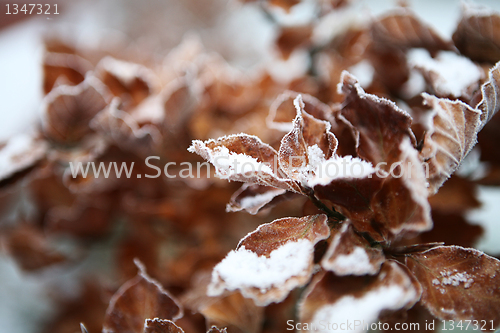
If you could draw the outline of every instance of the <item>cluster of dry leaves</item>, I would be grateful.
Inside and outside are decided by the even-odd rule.
[[[477,185],[500,186],[500,155],[495,143],[500,140],[500,102],[500,55],[499,14],[466,7],[451,41],[445,40],[404,7],[363,25],[353,26],[320,42],[315,37],[325,25],[281,26],[275,47],[283,62],[298,50],[310,52],[310,69],[301,77],[284,83],[263,69],[250,75],[234,68],[218,55],[205,50],[196,38],[187,38],[162,60],[127,49],[107,50],[83,49],[56,39],[47,39],[44,60],[44,91],[43,120],[38,133],[11,138],[0,150],[4,163],[0,176],[2,204],[1,247],[30,275],[55,267],[70,271],[82,261],[96,244],[110,243],[114,268],[111,279],[89,273],[81,277],[82,292],[69,295],[60,290],[51,291],[60,312],[43,330],[52,333],[79,331],[116,333],[211,332],[286,332],[288,319],[303,323],[338,322],[350,320],[423,323],[434,318],[486,320],[500,327],[500,261],[471,247],[483,230],[467,223],[464,213],[480,205],[475,196]],[[198,178],[138,178],[153,171],[144,165],[145,156],[160,156],[159,164],[203,161],[198,155],[213,164],[219,179],[207,172]],[[68,162],[134,162],[132,177],[72,176]],[[453,175],[479,140],[480,161],[490,166],[479,177],[475,169]],[[366,173],[325,176],[320,172],[328,163],[365,165]],[[340,14],[348,1],[323,2],[318,23]],[[262,167],[252,172],[218,160],[246,161]],[[261,4],[263,9],[293,6],[297,1],[272,1]],[[60,239],[72,240],[72,251],[56,246]],[[367,74],[359,80],[348,71],[359,72],[360,67]],[[375,165],[384,165],[380,173],[372,172]]]

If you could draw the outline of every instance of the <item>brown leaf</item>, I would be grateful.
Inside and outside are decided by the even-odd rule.
[[[280,166],[290,179],[300,182],[307,178],[309,172],[312,171],[309,167],[316,163],[317,156],[317,151],[323,154],[323,159],[328,159],[335,153],[337,146],[337,140],[330,130],[331,125],[328,122],[319,120],[306,113],[304,109],[304,103],[300,95],[294,101],[297,113],[292,130],[282,138],[279,153],[279,162]]]
[[[10,255],[23,270],[28,271],[35,271],[52,265],[59,264],[68,260],[66,256],[56,250],[50,243],[50,242],[43,233],[43,232],[34,226],[27,223],[23,223],[7,231],[4,236],[5,248]]]
[[[146,273],[144,268],[140,262],[136,261],[139,271],[138,275],[121,286],[112,298],[108,307],[103,327],[103,333],[110,333],[114,332],[127,333],[142,333],[144,328],[145,319],[156,318],[174,320],[182,317],[183,310],[174,298],[156,281],[149,277]]]
[[[451,49],[450,43],[443,40],[432,28],[421,21],[412,11],[407,8],[398,8],[397,10],[385,15],[373,23],[371,29],[374,42],[389,48],[399,48],[403,49],[418,48],[425,48],[431,52],[442,50],[447,50]]]
[[[325,215],[315,215],[299,218],[284,218],[259,226],[259,228],[242,239],[238,245],[237,250],[230,252],[223,261],[216,266],[212,274],[212,281],[208,290],[211,296],[221,295],[226,290],[240,290],[243,296],[252,298],[257,305],[264,306],[274,302],[280,302],[285,299],[289,292],[296,287],[302,286],[308,282],[313,272],[314,246],[319,241],[327,238],[330,233]]]
[[[461,213],[472,209],[479,208],[482,204],[478,201],[477,194],[477,186],[472,181],[455,175],[452,175],[439,190],[439,191],[428,199],[433,211],[438,211],[442,213]],[[462,244],[454,244],[458,246]]]
[[[239,190],[234,193],[226,207],[226,212],[235,212],[244,210],[253,215],[257,214],[262,209],[282,200],[284,194],[287,193],[286,190],[268,186],[252,185],[245,183]]]
[[[0,148],[0,160],[2,164],[2,167],[0,171],[0,181],[6,180],[18,173],[29,169],[37,164],[40,160],[44,158],[46,154],[48,146],[46,142],[27,135],[16,135],[18,136],[13,136],[5,143]]]
[[[288,59],[292,52],[296,49],[300,47],[307,47],[311,43],[310,39],[313,31],[312,26],[308,25],[303,26],[288,26],[281,27],[281,31],[280,31],[276,41],[276,45],[281,53],[281,55],[284,59]]]
[[[462,11],[462,16],[458,25],[452,37],[453,41],[460,52],[474,61],[483,62],[495,63],[500,60],[500,16],[498,13],[484,9],[476,9],[463,4]]]
[[[348,320],[353,323],[357,321],[358,325],[351,328],[350,332],[364,332],[365,329],[362,324],[368,325],[376,320],[382,311],[389,310],[409,309],[420,299],[421,289],[411,273],[402,265],[394,261],[389,260],[383,264],[378,275],[372,276],[354,276],[338,277],[330,272],[321,272],[315,277],[304,293],[298,309],[299,322],[309,324],[309,328],[314,327],[321,328],[320,324],[331,323],[344,323]]]
[[[422,302],[436,317],[446,320],[480,320],[493,321],[496,328],[500,325],[500,261],[474,249],[464,248],[457,246],[440,246],[421,253],[413,254],[407,257],[406,263],[423,287]]]
[[[430,116],[432,120],[431,125],[425,135],[423,146],[420,153],[421,159],[427,163],[428,170],[429,190],[430,195],[436,193],[439,188],[451,175],[459,166],[464,158],[470,151],[476,143],[477,139],[477,134],[481,125],[480,119],[481,115],[480,111],[473,109],[466,104],[458,100],[452,101],[445,99],[441,99],[427,94],[423,94],[424,101],[432,110]]]
[[[489,80],[483,84],[481,88],[482,98],[481,102],[475,107],[482,112],[481,117],[481,129],[485,126],[498,111],[500,108],[500,86],[500,62],[490,69],[489,74]]]
[[[119,97],[127,110],[139,104],[149,96],[158,90],[158,84],[157,79],[152,71],[143,65],[119,60],[108,56],[103,58],[96,66],[95,76],[103,82],[109,89],[114,96]]]
[[[156,318],[152,319],[146,319],[145,323],[144,324],[144,329],[143,333],[184,333],[184,331],[173,322],[170,320]]]
[[[213,326],[206,332],[209,333],[227,333],[227,329],[225,328],[223,328],[221,329],[215,326]]]
[[[292,181],[280,176],[284,173],[278,166],[278,153],[270,146],[264,143],[257,137],[245,134],[239,134],[222,137],[216,140],[210,140],[203,142],[195,139],[188,150],[193,153],[197,153],[216,167],[216,172],[220,178],[248,183],[274,187],[284,189],[295,192],[301,193],[300,187]]]
[[[339,231],[334,236],[328,249],[321,262],[322,267],[327,270],[334,272],[337,276],[354,275],[373,275],[377,274],[385,258],[381,248],[372,247],[368,241],[356,233],[352,225],[347,221],[345,221]]]
[[[240,292],[227,292],[220,296],[212,297],[207,295],[207,286],[210,284],[211,274],[208,272],[197,273],[192,282],[192,288],[185,294],[181,298],[183,305],[193,311],[201,313],[206,319],[206,323],[208,327],[215,325],[219,327],[229,327],[231,332],[235,331],[255,333],[260,332],[263,318],[263,308],[256,306],[251,299],[243,297]]]
[[[84,79],[86,73],[92,69],[92,64],[85,59],[75,54],[65,53],[48,52],[44,55],[43,64],[43,85],[44,93],[47,94],[58,84],[64,76],[64,82],[69,85],[79,85]]]
[[[370,94],[365,93],[354,76],[344,71],[342,74],[339,90],[345,95],[345,99],[342,108],[341,114],[352,127],[352,131],[357,143],[357,152],[359,157],[376,165],[381,162],[385,162],[389,164],[381,168],[388,171],[390,164],[399,160],[401,153],[399,145],[405,137],[410,138],[413,145],[416,141],[410,128],[412,120],[408,113],[401,109],[393,102]]]
[[[108,100],[108,95],[105,87],[100,81],[90,75],[86,80],[76,86],[60,86],[54,89],[44,98],[43,125],[43,132],[47,138],[56,142],[64,144],[73,143],[80,140],[87,134],[91,132],[89,125],[90,120],[99,112],[105,108]]]

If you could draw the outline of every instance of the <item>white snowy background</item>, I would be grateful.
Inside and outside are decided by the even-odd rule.
[[[242,6],[227,0],[199,1],[193,0],[185,2],[175,0],[121,1],[116,0],[100,1],[88,0],[64,3],[64,9],[59,16],[53,15],[49,18],[42,17],[20,22],[0,30],[0,142],[34,127],[39,121],[39,108],[41,97],[41,74],[42,35],[48,31],[57,30],[83,44],[94,45],[104,36],[112,36],[117,43],[127,41],[128,37],[134,39],[139,47],[149,48],[156,52],[166,51],[177,44],[187,32],[197,32],[207,47],[220,53],[234,64],[243,68],[250,68],[259,58],[272,63],[267,57],[276,32],[257,7],[252,5]],[[35,275],[24,275],[10,259],[0,255],[0,333],[38,333],[44,322],[49,320],[54,313],[48,293],[52,286],[63,287],[77,293],[78,287],[71,282],[81,273],[89,270],[102,271],[112,267],[107,244],[98,244],[84,263],[70,271],[61,272],[51,269]],[[483,207],[469,214],[470,221],[482,225],[486,231],[476,247],[481,250],[494,255],[500,254],[500,230],[499,226],[500,206],[500,190],[480,186],[479,195]],[[460,0],[414,0],[409,2],[418,15],[446,38],[451,36],[460,14]],[[348,20],[363,19],[380,14],[395,6],[397,1],[387,0],[366,0],[358,2],[357,9],[346,16]],[[307,21],[312,18],[312,1],[307,1],[302,5],[297,6],[288,17],[284,16],[281,20]],[[475,2],[500,11],[500,0],[479,0]],[[207,14],[203,17],[192,13],[190,6],[202,5]],[[303,58],[299,54],[287,64],[279,64],[285,67],[301,63]],[[0,0],[0,10],[4,11],[8,1]],[[295,75],[290,69],[287,75]],[[280,68],[275,64],[269,68]],[[300,75],[300,67],[295,74]]]

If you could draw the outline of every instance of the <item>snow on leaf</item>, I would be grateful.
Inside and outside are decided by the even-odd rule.
[[[80,140],[87,134],[92,132],[88,124],[95,115],[104,109],[109,99],[109,95],[105,86],[99,80],[89,75],[83,82],[76,86],[72,86],[62,85],[55,88],[44,98],[42,126],[43,132],[48,139],[61,143],[73,143]]]
[[[481,125],[480,130],[484,127],[498,111],[500,108],[500,61],[494,67],[490,69],[489,74],[489,80],[482,85],[481,89],[482,95],[482,99],[476,108],[482,112],[481,117]]]
[[[365,275],[369,274],[373,275],[378,273],[382,264],[385,260],[382,250],[371,246],[367,240],[357,234],[350,223],[345,221],[338,233],[334,236],[332,241],[321,262],[322,267],[327,270],[334,272],[337,276],[352,275]]]
[[[143,333],[184,333],[184,331],[178,326],[173,322],[171,320],[167,320],[156,318],[152,319],[146,319],[144,325],[144,329]]]
[[[469,99],[472,97],[472,93],[478,89],[480,80],[483,76],[483,70],[469,59],[453,52],[447,51],[439,52],[435,58],[430,57],[429,53],[424,50],[412,50],[409,54],[409,63],[422,73],[424,77],[438,96],[443,97],[451,96],[455,98],[462,97]]]
[[[480,320],[493,321],[496,328],[500,327],[500,261],[477,250],[455,246],[439,246],[424,252],[407,255],[406,263],[423,287],[422,302],[432,314],[441,319],[448,320]]]
[[[462,16],[458,25],[452,37],[454,43],[461,53],[474,61],[495,63],[500,60],[500,15],[490,10],[477,8],[464,4],[462,8]]]
[[[245,183],[239,190],[234,193],[226,207],[226,212],[234,212],[244,210],[253,215],[258,213],[262,209],[271,203],[278,200],[283,194],[287,193],[286,190],[268,186],[254,185],[250,185]]]
[[[143,332],[146,319],[157,318],[171,320],[175,320],[183,316],[183,311],[178,303],[158,282],[147,275],[143,266],[137,259],[136,264],[139,269],[138,275],[132,279],[124,283],[111,299],[106,314],[103,327],[103,333],[111,333],[115,332],[128,333],[139,333]]]
[[[243,296],[252,298],[257,305],[264,306],[274,302],[279,302],[286,298],[289,292],[296,287],[302,286],[308,282],[313,272],[313,263],[314,245],[321,240],[326,239],[330,232],[326,223],[328,218],[324,215],[313,215],[300,218],[282,218],[261,226],[241,240],[236,250],[231,251],[214,269],[212,275],[212,281],[208,289],[209,295],[214,296],[222,294],[226,290],[240,290]]]
[[[196,275],[192,282],[192,287],[181,298],[182,304],[188,309],[194,312],[201,313],[206,319],[207,326],[214,325],[218,327],[228,327],[230,331],[234,330],[243,332],[256,333],[260,332],[262,324],[264,312],[264,308],[256,306],[253,300],[248,298],[243,297],[239,291],[231,292],[226,292],[219,296],[212,297],[207,295],[207,288],[211,280],[211,276],[210,272],[201,272]]]
[[[296,117],[293,123],[293,129],[282,138],[279,153],[279,163],[281,168],[288,176],[291,179],[301,182],[309,178],[308,176],[309,172],[314,170],[315,165],[318,165],[322,160],[330,158],[336,152],[337,140],[330,130],[331,125],[328,122],[319,120],[306,113],[304,109],[304,103],[300,94],[294,101],[297,113]]]
[[[321,323],[335,323],[360,321],[369,324],[375,321],[383,310],[395,310],[411,308],[420,298],[421,290],[418,284],[405,267],[395,261],[389,260],[383,264],[379,273],[374,276],[353,276],[339,277],[330,272],[322,272],[315,277],[304,293],[303,298],[299,304],[299,322],[308,323],[311,331],[328,332]],[[364,332],[363,325],[359,325],[343,330],[345,332]]]
[[[406,8],[400,8],[384,16],[373,23],[371,29],[373,40],[377,44],[392,48],[410,49],[411,48],[425,48],[432,52],[439,50],[449,50],[451,47],[450,43],[443,40],[432,28],[425,24],[410,10]]]
[[[223,328],[221,329],[215,326],[213,326],[206,332],[209,333],[227,333],[227,329],[225,328]]]
[[[248,183],[274,187],[284,189],[295,192],[301,193],[300,187],[292,181],[288,179],[279,177],[283,172],[278,166],[278,153],[270,146],[262,142],[258,137],[245,134],[232,135],[222,137],[216,140],[208,140],[204,142],[198,140],[194,140],[188,151],[196,153],[214,165],[217,175],[221,178]]]
[[[421,159],[427,163],[429,168],[429,194],[435,194],[439,188],[451,175],[460,165],[460,164],[476,143],[477,135],[481,125],[480,119],[481,115],[480,111],[473,109],[466,104],[458,100],[454,101],[446,99],[441,99],[427,94],[423,94],[424,101],[431,109],[430,119],[432,119],[424,138],[424,142],[420,154]]]
[[[409,137],[414,144],[415,140],[413,133],[410,128],[412,119],[405,111],[396,106],[396,104],[389,100],[365,93],[355,77],[345,71],[342,74],[338,89],[339,93],[344,94],[345,99],[342,105],[341,115],[350,126],[357,143],[356,148],[359,157],[376,165],[381,162],[385,162],[390,164],[399,160],[400,152],[399,144],[405,137]],[[381,169],[386,169],[386,166]]]

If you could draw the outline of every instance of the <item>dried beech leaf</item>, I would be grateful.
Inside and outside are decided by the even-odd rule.
[[[386,260],[381,248],[372,247],[366,239],[358,235],[350,223],[345,221],[338,233],[334,235],[331,243],[321,262],[322,267],[327,270],[334,272],[337,276],[354,275],[373,275],[378,273],[382,264]]]
[[[274,302],[280,302],[285,299],[289,292],[296,287],[302,286],[308,282],[313,272],[313,259],[314,245],[321,240],[326,239],[330,233],[325,215],[315,215],[299,218],[282,218],[261,226],[241,240],[236,250],[229,253],[224,260],[215,267],[212,276],[212,281],[208,290],[209,294],[214,296],[222,294],[226,290],[240,290],[243,296],[252,298],[257,305],[264,306]]]
[[[400,8],[386,15],[373,23],[371,30],[373,39],[375,43],[391,48],[399,48],[403,49],[418,48],[425,48],[431,52],[442,50],[451,50],[451,43],[445,41],[430,27],[421,21],[412,11],[407,8]]]
[[[415,138],[410,128],[412,119],[405,111],[401,109],[393,102],[364,92],[356,78],[344,70],[341,77],[341,82],[339,85],[339,93],[343,93],[345,97],[341,113],[342,115],[352,127],[353,134],[357,142],[357,152],[359,157],[376,165],[381,162],[385,162],[389,164],[382,166],[382,170],[388,169],[391,163],[398,161],[401,153],[399,145],[405,137],[410,137],[412,144],[415,143]]]
[[[144,324],[144,328],[143,333],[184,333],[184,331],[173,322],[170,320],[156,318],[152,319],[146,319],[145,323]]]
[[[7,251],[21,268],[26,271],[35,271],[52,265],[59,264],[68,260],[67,257],[52,247],[49,241],[45,236],[42,231],[27,223],[22,223],[22,224],[7,232],[4,234],[5,247]]]
[[[191,87],[195,84],[191,82],[185,77],[179,78],[173,81],[162,91],[161,96],[163,102],[164,112],[164,123],[167,128],[171,130],[175,129],[184,123],[188,118],[194,109],[197,98]]]
[[[488,322],[488,329],[492,327],[489,321],[493,321],[495,329],[500,326],[500,261],[477,250],[455,246],[440,246],[421,253],[412,254],[406,258],[406,263],[423,287],[422,302],[437,318],[448,320],[484,320]]]
[[[475,107],[482,112],[481,117],[481,125],[480,129],[482,129],[500,109],[500,61],[494,67],[490,69],[489,74],[489,80],[481,86],[482,98],[481,102]]]
[[[297,113],[292,130],[282,138],[279,153],[279,164],[283,171],[287,174],[289,178],[301,182],[308,178],[308,173],[312,171],[309,167],[317,163],[318,153],[323,155],[323,159],[328,159],[335,153],[337,146],[337,140],[334,135],[330,132],[330,123],[315,118],[306,113],[304,109],[304,103],[300,95],[294,101]]]
[[[257,137],[245,134],[239,134],[222,137],[216,140],[210,140],[203,142],[195,139],[188,150],[193,153],[196,153],[215,166],[217,175],[221,178],[230,180],[279,188],[299,193],[301,193],[300,187],[292,181],[288,179],[280,177],[283,172],[277,165],[278,159],[278,153],[270,146],[264,143]]]
[[[270,204],[279,200],[281,196],[287,193],[286,190],[268,186],[252,185],[245,183],[239,190],[234,193],[226,207],[226,212],[235,212],[244,210],[253,215],[258,213],[262,209]]]
[[[432,120],[430,127],[426,133],[420,155],[422,160],[428,163],[429,181],[429,194],[435,194],[439,188],[451,175],[460,165],[462,161],[476,143],[477,139],[477,134],[481,125],[481,115],[480,111],[473,109],[461,101],[451,101],[447,99],[441,99],[427,94],[423,94],[424,101],[432,110],[430,116]]]
[[[276,44],[281,54],[284,59],[288,59],[292,52],[296,49],[300,47],[307,47],[311,43],[310,39],[313,31],[312,26],[308,25],[304,26],[288,26],[282,27],[277,39]]]
[[[103,329],[103,333],[112,333],[116,332],[125,333],[142,333],[143,331],[146,319],[155,318],[174,320],[182,317],[183,311],[177,302],[159,283],[148,276],[140,262],[136,261],[140,271],[137,276],[123,284],[112,298],[107,309]]]
[[[84,79],[86,73],[92,69],[92,64],[85,59],[75,54],[49,52],[44,55],[43,64],[43,69],[44,73],[43,78],[43,83],[44,93],[47,94],[56,86],[56,82],[60,80],[62,76],[66,82],[71,85],[79,85]]]
[[[315,331],[314,328],[321,328],[320,324],[330,323],[355,322],[369,324],[375,321],[383,311],[405,309],[411,308],[420,298],[421,289],[418,283],[405,266],[389,259],[383,264],[378,275],[372,276],[353,276],[339,277],[330,272],[322,272],[315,277],[304,293],[303,298],[299,304],[299,322],[308,324],[309,331]],[[363,324],[351,328],[350,332],[364,332]]]
[[[105,108],[108,98],[105,86],[100,81],[90,75],[83,82],[76,86],[60,86],[54,89],[44,98],[43,125],[43,131],[46,137],[59,143],[73,143],[80,140],[87,134],[91,132],[89,123],[96,114]]]
[[[264,309],[255,305],[255,303],[250,298],[244,298],[239,291],[224,294],[216,297],[207,296],[207,288],[211,279],[211,274],[203,272],[195,276],[192,283],[193,287],[181,298],[183,305],[190,310],[200,313],[205,317],[207,326],[227,327],[230,331],[255,333],[260,332],[263,319]]]
[[[96,77],[100,79],[109,89],[114,96],[120,97],[127,109],[139,104],[157,89],[157,80],[153,72],[149,69],[141,65],[129,62],[122,61],[108,56],[104,58],[97,64],[95,72]]]
[[[462,17],[452,37],[454,43],[461,53],[475,61],[482,62],[497,63],[500,59],[500,14],[486,9],[476,9],[464,4],[462,10]]]
[[[119,109],[120,105],[120,99],[114,98],[109,105],[90,122],[90,127],[99,133],[111,139],[111,141],[120,147],[124,150],[130,150],[146,154],[155,150],[159,146],[162,139],[158,128],[151,124],[140,126],[132,115]]]

